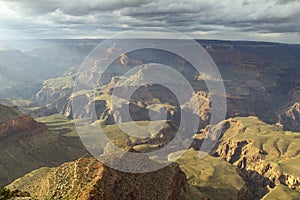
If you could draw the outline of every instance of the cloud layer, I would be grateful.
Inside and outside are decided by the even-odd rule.
[[[164,27],[176,30],[187,34],[195,38],[227,39],[238,40],[259,40],[285,42],[300,43],[300,1],[296,0],[243,0],[170,0],[92,0],[88,1],[82,0],[65,1],[57,0],[25,0],[21,1],[15,0],[0,0],[0,36],[2,39],[11,38],[56,38],[107,37],[115,33],[132,28],[141,27]]]

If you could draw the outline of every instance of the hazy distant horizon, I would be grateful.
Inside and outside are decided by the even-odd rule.
[[[110,38],[61,38],[57,38],[55,39],[26,39],[12,40],[14,39],[6,40],[1,40],[0,38],[0,50],[4,48],[9,48],[24,51],[39,47],[39,46],[49,44],[52,42],[59,41],[96,41],[100,43],[100,42]],[[233,40],[213,39],[193,39],[201,43],[202,42],[213,42],[228,43],[232,42],[233,43],[249,43],[264,44],[268,44],[272,45],[272,44],[293,45],[300,45],[300,40],[299,43],[287,43],[281,42],[263,41],[243,40]],[[130,39],[135,39],[133,38],[127,38]],[[178,39],[172,39],[175,40],[180,40]],[[152,39],[150,38],[145,38],[148,39]]]

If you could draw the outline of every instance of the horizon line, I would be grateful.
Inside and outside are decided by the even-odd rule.
[[[115,39],[125,39],[130,40],[139,39],[143,39],[162,40],[187,40],[206,41],[226,42],[240,42],[259,43],[276,44],[295,45],[300,45],[300,41],[299,43],[289,42],[272,41],[256,40],[247,40],[239,39],[235,40],[225,39],[213,39],[193,38],[189,38],[191,39],[185,38],[146,38],[148,37],[142,38],[138,37],[134,38],[132,37],[130,38],[112,38]],[[14,39],[0,39],[0,41],[32,41],[36,40],[37,41],[64,40],[107,40],[111,38],[98,37],[100,38],[88,37],[83,37],[81,38],[34,38]]]

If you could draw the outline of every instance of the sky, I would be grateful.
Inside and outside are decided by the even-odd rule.
[[[45,39],[68,38],[108,38],[123,31],[141,27],[162,27],[178,31],[196,39],[240,40],[267,41],[289,43],[300,43],[300,0],[69,0],[0,0],[0,40],[19,39]]]

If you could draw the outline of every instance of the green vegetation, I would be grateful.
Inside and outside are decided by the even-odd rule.
[[[17,190],[12,190],[12,191],[7,188],[1,188],[0,191],[0,200],[8,200],[12,198],[13,197],[30,197],[30,194],[28,192],[24,192]]]
[[[76,130],[74,123],[74,121],[69,119],[63,115],[59,114],[44,117],[34,119],[39,122],[45,123],[51,134],[56,135],[58,135],[58,142],[60,146],[67,147],[73,149],[74,153],[84,155],[89,155],[86,151],[84,146],[83,146],[81,141]]]
[[[130,130],[130,133],[124,133],[120,128],[118,125],[110,125],[103,127],[103,131],[110,141],[114,142],[117,145],[121,147],[128,147],[128,146],[127,142],[130,141],[132,143],[139,143],[141,144],[150,138],[154,137],[158,134],[161,129],[166,127],[165,121],[155,121],[151,122],[143,121],[139,121],[137,122],[130,122],[122,123],[122,127],[126,130]],[[141,135],[141,137],[135,137],[133,136],[138,136]],[[138,148],[141,149],[141,147]],[[147,139],[142,139],[145,138]]]
[[[179,163],[180,167],[185,173],[187,176],[189,184],[193,185],[195,190],[196,189],[202,193],[206,198],[215,199],[237,199],[238,192],[240,191],[245,184],[241,177],[237,174],[236,167],[226,162],[222,158],[218,158],[208,155],[204,158],[200,158],[200,152],[190,149],[183,154],[176,162]],[[173,160],[172,157],[176,157],[176,153],[169,155],[169,159]]]
[[[242,141],[248,141],[249,149],[253,149],[248,153],[250,157],[259,155],[259,152],[267,152],[264,162],[269,162],[274,167],[282,172],[297,176],[299,172],[299,156],[297,153],[300,149],[298,140],[300,139],[299,133],[284,131],[281,128],[261,122],[257,117],[241,117],[239,118],[229,119],[231,125],[224,135],[222,140],[235,142]],[[236,166],[229,163],[220,158],[209,155],[203,158],[199,158],[199,152],[192,150],[188,150],[177,161],[182,169],[188,177],[188,181],[191,186],[188,191],[197,194],[201,194],[205,197],[215,199],[235,199],[243,187],[245,187],[245,183],[236,170]],[[142,152],[156,150],[160,146],[156,144],[147,143],[149,139],[145,139],[132,136],[140,134],[143,129],[130,128],[137,124],[139,127],[149,126],[148,133],[141,133],[150,137],[159,131],[161,121],[151,122],[143,121],[122,123],[123,127],[132,131],[131,135],[126,134],[118,125],[109,125],[105,126],[102,122],[98,121],[93,126],[100,126],[108,139],[116,145],[127,151],[131,145],[137,151]],[[50,130],[64,136],[68,136],[77,137],[76,130],[72,121],[61,115],[54,115],[48,117],[38,118],[37,120],[46,124]],[[271,190],[270,197],[274,194],[286,192],[288,195],[289,188],[281,185]],[[176,158],[176,153],[168,155],[170,160]],[[90,134],[94,135],[96,133],[88,132],[86,138]],[[93,130],[98,132],[97,128]]]
[[[36,106],[34,102],[29,100],[17,99],[0,99],[0,104],[7,106],[16,106],[20,109],[19,110],[25,113],[32,111],[34,111],[40,109],[40,107]]]
[[[46,117],[36,118],[35,120],[39,122],[45,123],[49,130],[53,132],[57,133],[64,136],[70,136],[74,137],[78,136],[78,135],[75,128],[74,122],[63,115],[59,114],[55,114],[55,115],[48,116]]]
[[[300,196],[299,192],[293,190],[288,188],[288,187],[282,185],[278,185],[273,189],[271,189],[269,193],[262,199],[265,200],[299,200],[299,196]]]
[[[19,178],[15,180],[7,186],[7,188],[13,190],[11,189],[18,188],[23,188],[24,190],[28,190],[26,189],[30,188],[30,184],[37,182],[42,179],[46,177],[44,176],[55,171],[55,168],[43,167],[40,168],[35,170],[34,170],[27,174],[22,177]]]
[[[20,99],[0,99],[0,104],[7,106],[11,106],[24,107],[31,107],[34,103],[33,101]]]
[[[7,120],[12,119],[21,115],[22,115],[22,114],[18,108],[17,107],[13,107],[5,106],[0,104],[0,122],[6,121]]]
[[[231,127],[227,130],[222,139],[224,142],[228,141],[232,141],[236,142],[241,141],[249,141],[252,149],[248,154],[250,155],[257,156],[257,152],[266,152],[265,158],[264,160],[270,163],[273,163],[274,166],[278,166],[279,170],[285,173],[299,177],[300,175],[300,154],[299,156],[300,148],[300,133],[293,132],[289,131],[284,131],[280,128],[276,126],[265,123],[261,121],[256,117],[238,117],[231,120]]]
[[[128,122],[122,123],[123,131],[117,124],[104,126],[103,122],[99,121],[96,122],[89,127],[85,126],[81,127],[86,132],[84,136],[83,135],[80,137],[92,138],[101,131],[96,128],[99,126],[101,127],[103,132],[109,140],[109,141],[114,143],[117,146],[124,149],[124,150],[128,150],[132,145],[137,150],[141,152],[154,150],[158,148],[160,144],[148,144],[147,142],[153,138],[158,137],[161,130],[163,131],[164,129],[169,127],[164,120],[160,121],[147,122],[149,121]],[[69,137],[76,138],[79,140],[77,131],[75,127],[74,121],[69,119],[62,115],[58,114],[50,116],[35,119],[39,122],[45,123],[49,130],[53,133],[63,136],[61,139],[67,142]],[[98,142],[103,145],[105,142],[103,138],[100,138]],[[130,130],[130,133],[125,133],[124,130]],[[93,141],[92,144],[96,144]]]
[[[49,88],[51,88],[55,90],[57,89],[60,90],[67,88],[72,88],[74,83],[73,80],[75,76],[73,75],[69,76],[66,76],[50,79],[44,81],[43,85]]]
[[[0,140],[1,152],[1,161],[0,165],[1,177],[0,184],[5,185],[18,177],[20,177],[29,172],[42,166],[57,166],[65,162],[89,155],[74,130],[74,126],[72,122],[61,115],[48,116],[50,117],[39,118],[38,121],[42,121],[46,122],[49,129],[49,131],[31,134],[30,137],[26,136],[32,133],[31,132],[21,133]]]

